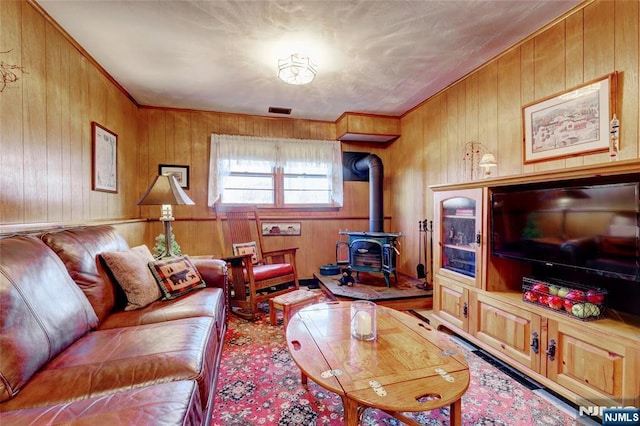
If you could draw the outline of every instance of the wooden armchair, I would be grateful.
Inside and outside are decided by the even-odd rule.
[[[258,303],[266,301],[273,297],[299,289],[295,257],[297,248],[290,248],[267,252],[263,250],[262,224],[256,207],[237,207],[226,210],[228,229],[234,255],[223,259],[228,263],[231,292],[230,300],[233,312],[247,319],[254,319],[258,313]]]

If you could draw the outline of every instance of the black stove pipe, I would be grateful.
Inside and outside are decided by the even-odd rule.
[[[383,184],[384,170],[382,161],[376,154],[370,154],[365,157],[354,162],[350,167],[353,173],[357,175],[361,175],[368,171],[369,177],[369,232],[384,232],[383,199]]]

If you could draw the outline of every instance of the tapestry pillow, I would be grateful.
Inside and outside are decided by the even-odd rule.
[[[127,304],[124,310],[128,311],[142,308],[161,298],[162,296],[155,279],[147,265],[154,260],[153,256],[145,244],[126,251],[112,252],[106,252],[101,255],[116,280],[122,288],[127,298]]]
[[[258,256],[257,243],[254,241],[243,243],[236,243],[232,244],[234,256],[240,256],[248,254],[252,254],[251,260],[254,265],[258,263]]]
[[[178,257],[168,258],[157,261],[149,262],[148,266],[156,280],[158,285],[164,296],[164,300],[174,299],[192,291],[197,289],[204,288],[206,285],[197,269],[187,256],[180,256]]]

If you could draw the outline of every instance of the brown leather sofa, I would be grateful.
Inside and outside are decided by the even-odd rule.
[[[57,231],[40,235],[7,237],[0,240],[0,424],[102,424],[119,425],[168,424],[185,425],[210,423],[228,310],[227,271],[224,261],[213,259],[191,259],[208,286],[172,300],[158,300],[140,309],[124,312],[126,297],[100,258],[100,253],[129,250],[127,242],[109,225]]]

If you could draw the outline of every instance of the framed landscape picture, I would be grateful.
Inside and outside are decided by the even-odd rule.
[[[117,169],[117,135],[96,122],[92,122],[92,189],[98,191],[116,193],[118,192]]]
[[[297,236],[301,235],[301,222],[262,222],[262,236]]]
[[[524,164],[609,150],[609,123],[615,110],[617,73],[612,73],[569,90],[526,105],[522,109],[524,132]]]
[[[168,174],[173,175],[177,181],[183,189],[189,189],[189,166],[183,165],[177,165],[159,164],[159,175]]]

